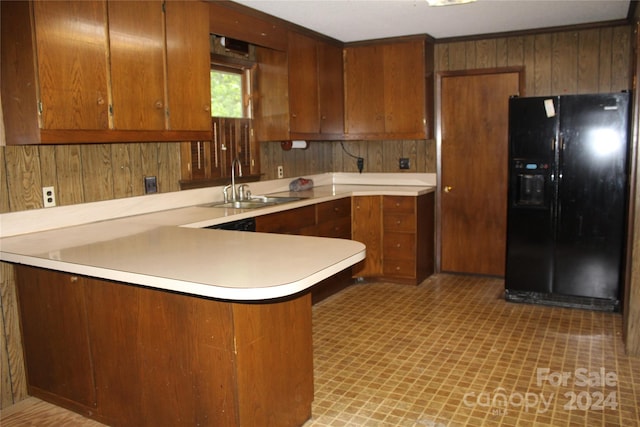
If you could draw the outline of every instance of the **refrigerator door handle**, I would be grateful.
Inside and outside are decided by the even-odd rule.
[[[551,150],[552,152],[555,151],[556,143],[556,138],[554,138],[556,137],[552,138],[551,143]]]

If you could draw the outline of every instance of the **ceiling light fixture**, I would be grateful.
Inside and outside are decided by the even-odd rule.
[[[446,6],[464,4],[474,2],[477,0],[426,0],[430,7],[431,6]]]

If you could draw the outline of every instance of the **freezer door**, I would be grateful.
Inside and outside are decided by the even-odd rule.
[[[507,247],[505,277],[505,286],[508,296],[520,292],[535,292],[547,294],[552,292],[554,242],[554,231],[553,227],[555,187],[554,164],[559,122],[557,104],[557,98],[510,98],[509,137],[509,184],[507,220]]]
[[[626,214],[628,139],[628,93],[564,96],[560,100],[562,112],[560,125],[558,205],[554,293],[575,296],[610,299],[614,300],[619,298]]]
[[[524,98],[514,97],[509,99],[509,153],[510,159],[537,159],[542,162],[553,163],[559,127],[559,112],[558,97],[532,97]]]

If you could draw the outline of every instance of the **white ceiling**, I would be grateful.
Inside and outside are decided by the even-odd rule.
[[[474,3],[441,7],[430,7],[425,0],[233,0],[236,2],[299,25],[344,42],[349,42],[417,34],[428,34],[436,39],[525,30],[626,19],[631,0],[478,0]]]

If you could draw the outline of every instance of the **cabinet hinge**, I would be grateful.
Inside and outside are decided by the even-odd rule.
[[[38,101],[38,112],[41,116],[42,115],[43,109],[43,105],[42,101]]]
[[[164,0],[162,3],[162,12],[165,13],[166,13],[166,3]]]
[[[110,117],[111,116],[113,116],[113,104],[110,104],[108,109]]]

